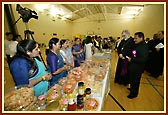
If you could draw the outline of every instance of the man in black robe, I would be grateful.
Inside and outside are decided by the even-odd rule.
[[[140,82],[141,76],[144,70],[145,64],[147,60],[148,54],[148,49],[147,45],[144,40],[144,34],[142,32],[138,32],[134,34],[134,38],[135,46],[133,50],[132,49],[132,53],[131,57],[129,57],[127,56],[129,63],[130,61],[128,68],[128,73],[130,80],[130,93],[127,97],[131,99],[137,97],[138,95]]]
[[[153,62],[155,59],[154,60],[155,56],[155,51],[156,53],[155,47],[158,43],[159,40],[156,33],[155,35],[154,33],[153,38],[153,39],[148,41],[147,45],[148,47],[148,58],[145,66],[145,70],[149,73],[151,74],[153,65]]]
[[[115,75],[115,79],[114,81],[115,83],[124,84],[126,86],[129,82],[127,71],[128,69],[128,61],[126,57],[126,56],[130,56],[131,54],[132,49],[134,46],[134,42],[132,38],[130,38],[130,34],[128,30],[123,30],[122,32],[122,36],[123,38],[120,43],[117,49],[117,51],[119,58],[118,56],[118,61]]]
[[[150,71],[152,77],[158,78],[161,74],[162,76],[164,64],[164,46],[162,47],[158,48],[157,47],[158,44],[162,44],[164,45],[164,35],[164,31],[159,31],[158,34],[158,39],[154,41],[154,45],[155,44],[153,53],[152,58],[152,64],[151,73]]]

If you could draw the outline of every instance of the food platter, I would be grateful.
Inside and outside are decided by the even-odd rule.
[[[35,103],[36,101],[36,97],[34,96],[34,92],[33,88],[32,88],[27,85],[23,85],[21,86],[17,86],[10,89],[5,93],[5,97],[4,102],[5,100],[4,104],[5,110],[9,111],[28,110],[30,106],[31,105]]]

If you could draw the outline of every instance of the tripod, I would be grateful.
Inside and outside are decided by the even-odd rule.
[[[31,32],[28,28],[28,23],[25,23],[26,26],[26,30],[24,32],[24,38],[29,40],[30,38],[31,37],[34,41],[34,38],[32,34],[32,30]],[[43,62],[46,69],[47,71],[47,67],[42,56],[40,51],[39,50],[39,54],[42,61]]]

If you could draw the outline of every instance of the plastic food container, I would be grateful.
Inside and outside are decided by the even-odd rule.
[[[57,91],[62,90],[62,86],[58,84],[55,84],[51,86],[48,91],[53,90],[59,90]]]
[[[46,100],[47,98],[47,103],[53,102],[54,101],[58,101],[60,98],[61,100],[62,94],[60,90],[49,90],[47,96]]]
[[[59,79],[58,84],[62,86],[67,82],[67,78],[66,77],[62,77],[64,78]]]
[[[67,111],[68,107],[67,109],[68,105],[68,97],[64,96],[66,97],[64,97],[59,100],[60,110],[63,111]]]
[[[95,98],[90,98],[86,100],[85,103],[85,110],[88,111],[96,111],[99,105],[99,103],[97,99]]]
[[[33,88],[29,87],[27,86],[29,85],[23,85],[21,86],[17,86],[12,88],[7,91],[6,90],[4,101],[5,102],[4,105],[5,108],[3,108],[7,111],[14,111],[18,110],[16,111],[28,110],[30,106],[31,107],[36,101],[36,96],[34,96],[34,92]]]
[[[57,100],[58,101],[54,101],[47,104],[45,109],[48,111],[59,111],[59,101]]]

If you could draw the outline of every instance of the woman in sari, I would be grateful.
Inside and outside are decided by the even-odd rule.
[[[74,66],[74,61],[71,49],[69,46],[69,40],[65,39],[63,39],[60,41],[61,47],[60,52],[64,59],[67,65],[71,67],[69,68],[73,68]]]
[[[59,79],[64,78],[62,77],[66,77],[67,73],[68,67],[65,63],[64,65],[64,61],[62,57],[62,56],[59,51],[60,49],[60,43],[58,38],[52,38],[51,40],[50,38],[49,45],[49,52],[47,54],[47,63],[49,67],[49,71],[51,71],[53,77],[52,78],[50,82],[50,86],[54,85],[54,84],[58,83]]]
[[[76,43],[72,46],[72,53],[74,57],[74,61],[75,67],[76,67],[80,66],[80,62],[81,64],[85,59],[84,50],[81,44],[80,43],[80,38],[75,38],[74,42]]]
[[[24,40],[20,42],[19,42],[17,46],[17,52],[15,56],[13,58],[11,63],[10,64],[10,71],[14,80],[16,86],[28,85],[29,86],[34,88],[34,92],[35,96],[39,96],[47,92],[48,90],[48,85],[49,87],[48,79],[49,81],[52,77],[51,74],[50,74],[45,71],[46,69],[42,62],[41,62],[37,56],[39,55],[39,51],[38,44],[33,40]]]

